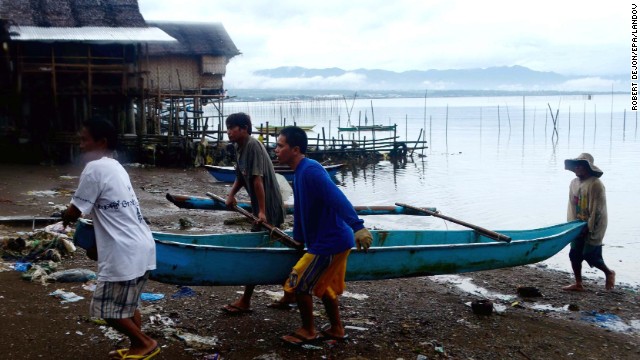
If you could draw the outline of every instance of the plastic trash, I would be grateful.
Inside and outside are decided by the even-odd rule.
[[[62,299],[61,303],[64,304],[64,303],[75,302],[84,299],[84,297],[78,295],[72,292],[67,292],[63,290],[59,289],[49,294],[50,296],[54,296],[59,298]]]
[[[157,301],[162,299],[166,296],[164,294],[158,293],[142,293],[140,297],[142,301]]]
[[[177,292],[172,295],[172,298],[176,299],[177,298],[188,297],[192,297],[196,295],[195,291],[192,289],[188,287],[182,286],[184,287],[180,287]]]
[[[19,272],[26,272],[31,268],[32,264],[28,262],[16,262],[13,267],[14,269],[15,270]]]
[[[96,279],[96,275],[93,271],[86,269],[81,269],[71,269],[59,271],[52,273],[47,276],[47,281],[64,282],[85,282]]]

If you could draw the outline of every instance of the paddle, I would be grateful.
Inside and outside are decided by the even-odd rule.
[[[264,222],[260,222],[260,225],[270,231],[271,235],[276,234],[276,239],[286,246],[299,250],[304,250],[304,245],[299,242],[295,240],[290,236],[285,233],[280,229],[276,227]],[[259,220],[256,216],[244,209],[236,205],[232,208],[236,211],[247,217],[255,222],[259,222]],[[207,192],[206,195],[215,200],[220,202],[225,203],[225,199],[214,194]]]
[[[400,203],[396,203],[396,205],[408,208],[417,211],[423,212],[432,216],[438,217],[451,222],[456,223],[463,226],[468,227],[488,237],[498,241],[503,241],[508,243],[511,241],[511,237],[465,222],[460,220],[449,217],[427,209],[415,207],[410,205]]]

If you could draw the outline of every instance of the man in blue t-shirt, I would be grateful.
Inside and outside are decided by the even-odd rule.
[[[346,338],[345,331],[340,319],[338,297],[344,290],[347,259],[352,247],[357,244],[358,250],[369,248],[373,239],[357,215],[352,205],[332,180],[324,168],[316,161],[305,157],[308,141],[305,133],[301,128],[293,126],[282,129],[279,134],[275,151],[280,163],[286,164],[294,170],[294,239],[305,243],[307,251],[293,268],[285,285],[285,291],[295,293],[302,320],[302,327],[282,337],[283,341],[298,346],[318,338],[314,324],[312,294],[322,299],[331,326],[322,331],[320,337],[327,339],[342,340]]]

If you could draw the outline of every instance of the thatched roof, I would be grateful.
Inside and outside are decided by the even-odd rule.
[[[161,56],[173,54],[184,55],[200,55],[223,56],[231,58],[237,55],[241,54],[229,36],[224,27],[221,23],[201,23],[149,21],[148,25],[160,28],[179,42],[169,43],[161,43],[149,44],[149,55]]]
[[[92,26],[115,27],[146,27],[146,23],[139,10],[137,0],[0,0],[0,18],[8,21],[9,25],[16,25],[46,27],[79,27]]]

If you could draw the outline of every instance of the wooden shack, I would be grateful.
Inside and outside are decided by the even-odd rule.
[[[136,0],[0,0],[0,110],[0,161],[39,162],[72,162],[78,153],[77,135],[81,122],[94,116],[107,117],[118,127],[123,145],[127,146],[129,160],[136,161],[150,134],[154,140],[172,135],[156,126],[159,120],[158,112],[145,113],[149,98],[159,104],[167,94],[193,94],[223,98],[223,78],[228,60],[239,53],[221,24],[167,24],[163,26],[180,35],[180,42],[158,26],[147,24],[141,14]],[[187,148],[193,134],[185,131],[177,145]],[[172,141],[159,141],[167,147],[172,147]]]

